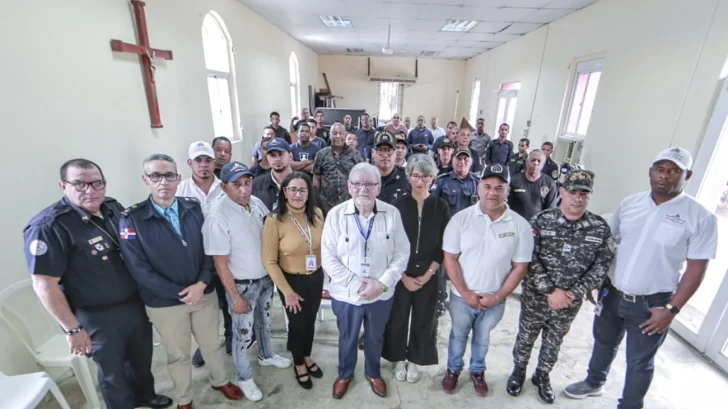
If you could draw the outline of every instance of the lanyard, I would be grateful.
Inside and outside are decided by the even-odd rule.
[[[367,243],[373,228],[373,225],[375,220],[376,214],[373,215],[369,223],[368,230],[365,234],[359,219],[358,215],[355,214],[354,217],[359,231],[361,235],[364,239],[365,240],[364,247],[364,257],[366,260],[367,254]]]
[[[301,225],[297,220],[293,214],[290,214],[291,218],[294,224],[298,230],[304,238],[308,246],[309,250],[309,254],[313,254],[312,245],[312,236],[310,226],[307,219],[306,221],[307,227],[307,234]]]

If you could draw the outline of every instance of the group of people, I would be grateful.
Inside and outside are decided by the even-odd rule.
[[[514,397],[522,392],[531,350],[540,333],[543,343],[532,379],[542,400],[551,404],[556,398],[548,376],[558,359],[559,348],[585,298],[592,299],[595,290],[594,348],[586,380],[565,387],[568,398],[599,396],[618,347],[626,333],[629,362],[620,409],[641,408],[654,372],[654,357],[673,318],[697,290],[709,260],[716,256],[716,218],[682,190],[691,175],[692,157],[683,148],[667,148],[650,164],[651,191],[624,198],[610,223],[587,210],[596,175],[580,168],[561,175],[548,168],[552,145],[528,152],[529,140],[521,139],[517,153],[508,139],[508,125],[501,125],[498,139],[489,140],[480,119],[476,131],[455,128],[436,133],[424,127],[424,117],[417,117],[417,128],[406,132],[398,117],[382,131],[373,131],[367,114],[356,131],[349,121],[321,129],[322,111],[310,125],[306,114],[290,133],[279,125],[279,115],[273,112],[251,167],[232,159],[232,143],[226,138],[191,143],[187,163],[193,175],[182,182],[175,159],[165,154],[152,154],[142,161],[142,178],[151,195],[126,209],[106,194],[107,182],[99,165],[86,159],[72,159],[61,166],[59,185],[65,196],[33,217],[24,232],[26,260],[39,298],[67,334],[71,353],[93,357],[99,368],[99,384],[108,409],[171,406],[172,398],[155,394],[151,371],[152,323],[162,336],[178,409],[192,409],[191,366],[208,365],[211,386],[229,399],[262,400],[246,351],[258,342],[258,365],[293,369],[296,382],[308,390],[324,371],[312,358],[316,317],[326,288],[338,326],[338,373],[332,389],[333,398],[343,398],[354,376],[359,347],[364,348],[364,375],[374,394],[386,397],[388,388],[381,374],[381,357],[392,363],[396,381],[418,382],[419,366],[438,365],[437,325],[450,279],[449,310],[451,322],[443,390],[454,394],[462,370],[467,342],[472,342],[468,374],[478,397],[490,392],[485,376],[490,334],[502,319],[507,298],[521,285],[519,328],[513,351],[513,369],[505,388]],[[271,307],[276,289],[286,312],[290,360],[276,353],[271,343]],[[219,341],[219,309],[223,311],[227,352],[233,355],[238,381],[230,382],[224,369],[225,354]],[[191,355],[192,335],[200,348]]]

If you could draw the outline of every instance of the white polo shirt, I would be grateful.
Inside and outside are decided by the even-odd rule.
[[[349,304],[360,305],[391,298],[394,294],[394,290],[407,266],[410,253],[410,244],[402,223],[401,215],[396,207],[376,199],[375,211],[367,218],[359,215],[355,208],[353,198],[331,209],[326,217],[322,235],[321,251],[322,259],[322,267],[331,280],[328,289],[332,298]],[[368,264],[368,277],[377,279],[388,287],[388,291],[373,300],[362,299],[358,294],[364,275],[363,269],[365,245]],[[365,235],[371,221],[374,217],[372,229],[369,239],[365,241],[354,218],[358,218]]]
[[[230,255],[228,267],[229,267],[235,279],[258,279],[268,275],[262,263],[262,243],[263,219],[269,212],[264,203],[253,195],[250,200],[250,213],[243,207],[224,195],[212,208],[204,222],[202,230],[204,242],[205,254],[212,256],[221,255]]]
[[[205,194],[195,183],[192,177],[186,179],[179,184],[177,191],[176,196],[181,197],[192,197],[198,199],[202,208],[203,215],[207,215],[213,204],[218,201],[220,197],[224,195],[221,187],[221,183],[220,179],[213,175],[214,179],[208,194]]]
[[[457,213],[452,217],[445,230],[442,249],[449,253],[459,255],[458,259],[465,283],[470,290],[477,293],[495,294],[501,287],[512,269],[512,262],[523,263],[531,263],[534,244],[532,228],[524,218],[509,208],[499,219],[493,221],[481,211],[480,202]],[[462,296],[453,286],[452,292],[458,296]]]
[[[717,218],[696,200],[684,192],[671,200],[660,205],[656,205],[650,192],[644,192],[627,197],[621,202],[610,223],[612,233],[617,243],[617,250],[613,267],[609,273],[610,280],[617,289],[630,295],[648,295],[664,292],[673,292],[677,289],[683,266],[687,259],[696,260],[706,260],[715,258],[717,250]]]

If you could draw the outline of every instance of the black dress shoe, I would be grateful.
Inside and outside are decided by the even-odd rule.
[[[198,348],[192,358],[191,362],[194,367],[200,367],[205,365],[205,362],[202,356],[199,348]]]
[[[551,404],[555,401],[555,394],[550,383],[550,379],[548,373],[541,372],[537,370],[534,374],[531,379],[534,385],[538,386],[539,397],[545,402]]]
[[[295,365],[293,365],[293,369],[295,374],[296,379],[299,385],[303,388],[308,390],[312,389],[313,385],[311,378],[309,373],[299,374],[297,370]],[[304,382],[302,378],[307,378]]]
[[[173,402],[171,398],[163,395],[157,395],[149,401],[146,401],[135,403],[134,407],[137,408],[142,407],[146,407],[154,409],[162,409],[171,406]]]
[[[510,395],[515,397],[520,395],[522,391],[522,387],[525,380],[526,374],[526,368],[515,367],[507,382],[507,393]]]
[[[308,374],[315,378],[319,378],[319,379],[323,377],[323,373],[319,366],[315,363],[314,362],[311,366],[307,366]],[[312,368],[316,368],[315,370]]]

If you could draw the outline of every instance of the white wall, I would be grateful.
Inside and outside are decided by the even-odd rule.
[[[215,10],[224,19],[234,44],[241,119],[244,126],[243,141],[235,144],[233,150],[235,159],[249,160],[252,147],[268,121],[270,110],[279,111],[285,124],[290,120],[290,109],[288,61],[292,50],[298,55],[304,102],[308,84],[316,84],[317,54],[279,30],[236,0],[157,0],[147,2],[147,18],[152,47],[173,50],[175,60],[160,63],[155,74],[164,129],[151,131],[140,65],[136,57],[111,52],[109,42],[112,38],[134,43],[136,35],[129,3],[125,0],[82,0],[69,2],[35,0],[5,2],[0,18],[0,132],[3,136],[5,151],[2,175],[3,203],[0,221],[5,232],[0,239],[0,258],[3,262],[0,288],[28,277],[23,259],[22,229],[34,214],[60,197],[57,185],[59,167],[66,159],[83,156],[100,164],[108,180],[108,194],[128,205],[143,199],[147,193],[140,179],[142,158],[150,153],[161,152],[170,154],[180,162],[183,178],[191,174],[185,162],[188,144],[194,140],[211,140],[212,126],[201,37],[202,19],[209,10]],[[17,343],[9,341],[7,335],[0,335],[0,369],[7,372],[33,369],[31,362]]]
[[[410,116],[414,127],[417,115],[425,115],[429,121],[430,116],[438,116],[441,126],[454,119],[460,122],[460,117],[454,117],[457,91],[460,91],[459,105],[464,104],[462,88],[464,71],[466,62],[462,60],[419,59],[417,84],[405,88],[402,116]],[[319,71],[318,88],[326,88],[322,73],[326,74],[333,94],[345,98],[337,101],[337,107],[366,109],[371,115],[377,115],[378,109],[379,85],[369,81],[367,73],[367,57],[332,55],[319,55]],[[371,57],[371,75],[414,77],[415,69],[415,58],[382,57]]]
[[[577,58],[603,54],[605,65],[585,143],[582,163],[596,173],[596,191],[591,203],[592,210],[599,213],[612,212],[622,197],[648,188],[647,168],[658,151],[670,145],[671,136],[677,124],[677,133],[673,144],[680,145],[697,155],[705,125],[711,114],[720,72],[728,54],[728,2],[722,1],[708,35],[688,97],[684,100],[690,77],[716,5],[716,0],[698,0],[687,2],[680,0],[602,0],[588,7],[468,61],[463,86],[467,103],[462,106],[461,115],[468,113],[471,78],[479,76],[482,81],[480,105],[490,130],[496,116],[496,93],[502,82],[522,81],[511,140],[522,137],[528,118],[533,120],[528,134],[534,148],[546,140],[555,141],[572,62]],[[543,65],[540,82],[536,85],[543,54]],[[678,113],[684,101],[686,105],[678,123]]]

